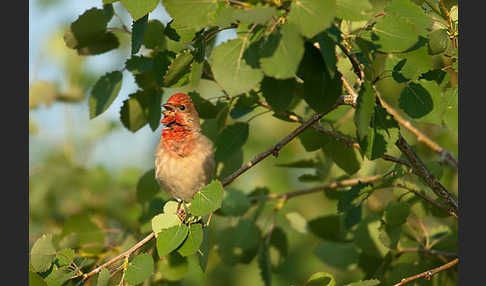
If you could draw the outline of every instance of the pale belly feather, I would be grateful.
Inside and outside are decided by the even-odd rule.
[[[172,152],[163,150],[165,148],[158,148],[155,159],[156,177],[163,190],[173,197],[179,199],[190,202],[196,192],[209,183],[211,178],[214,167],[214,157],[212,149],[212,143],[206,138],[202,136],[198,138],[199,142],[194,150],[189,155],[182,157]]]

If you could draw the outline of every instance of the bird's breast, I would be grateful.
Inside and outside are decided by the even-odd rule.
[[[156,178],[163,189],[171,196],[183,200],[187,202],[191,201],[194,195],[199,189],[208,184],[211,178],[214,167],[214,158],[212,144],[207,138],[201,135],[194,140],[191,152],[185,155],[179,154],[166,146],[161,140],[155,154],[155,168]]]

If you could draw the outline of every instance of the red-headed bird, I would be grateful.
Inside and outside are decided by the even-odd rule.
[[[212,142],[205,136],[201,132],[199,117],[190,97],[183,93],[176,93],[169,98],[166,103],[161,105],[166,109],[162,112],[164,116],[160,122],[166,126],[162,131],[162,135],[155,151],[155,176],[161,187],[171,196],[177,199],[180,207],[181,201],[187,202],[191,202],[196,192],[209,183],[212,175],[215,163],[214,161],[213,146]]]

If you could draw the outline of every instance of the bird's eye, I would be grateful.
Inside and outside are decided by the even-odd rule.
[[[184,105],[180,105],[182,106],[179,106],[179,108],[181,111],[185,110],[185,106]]]

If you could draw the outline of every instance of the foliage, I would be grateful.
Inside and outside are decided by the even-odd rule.
[[[130,46],[121,70],[108,71],[90,83],[89,98],[83,102],[86,90],[62,93],[54,83],[37,80],[29,89],[29,107],[33,110],[59,101],[89,105],[89,119],[99,117],[119,97],[123,78],[131,73],[139,90],[127,96],[120,110],[120,123],[134,134],[147,125],[154,131],[159,127],[161,102],[175,92],[186,92],[191,96],[202,120],[202,130],[214,143],[217,169],[214,180],[198,192],[190,204],[179,206],[160,189],[149,166],[144,170],[124,169],[118,177],[103,167],[89,168],[76,163],[69,155],[54,152],[45,162],[45,170],[30,177],[30,221],[37,237],[30,241],[29,279],[32,285],[75,285],[88,277],[90,285],[116,285],[121,281],[133,285],[164,285],[175,282],[179,285],[199,285],[204,278],[212,285],[234,285],[244,275],[235,271],[239,266],[258,270],[246,280],[265,285],[391,285],[404,278],[441,265],[457,252],[457,221],[443,210],[414,194],[410,189],[445,205],[408,165],[384,160],[387,156],[407,160],[394,145],[400,135],[410,141],[413,149],[442,185],[457,197],[457,169],[446,164],[442,155],[422,142],[403,122],[413,125],[457,157],[457,1],[423,1],[401,0],[379,1],[347,0],[243,1],[163,0],[162,4],[172,19],[168,24],[150,17],[159,0],[102,1],[102,8],[89,8],[67,28],[63,38],[66,46],[81,56],[100,55],[119,48],[123,40],[113,27],[114,4],[124,7],[131,17]],[[264,173],[266,177],[255,186],[250,179],[227,187],[224,179],[244,165],[244,161],[272,146],[315,113],[325,112],[352,89],[357,91],[355,108],[341,104],[304,131],[275,159],[266,159],[262,168],[247,171]],[[127,250],[153,231],[155,238],[92,277],[84,276],[110,258]],[[455,285],[458,271],[448,270],[431,277],[433,285]],[[307,189],[282,197],[282,188],[305,186],[319,187],[329,184],[327,188]],[[216,45],[215,36],[231,28],[237,35]],[[344,184],[349,179],[378,175],[374,180]],[[400,116],[401,121],[381,101],[388,103]],[[418,286],[428,281],[416,280]],[[442,4],[450,14],[443,13]]]

